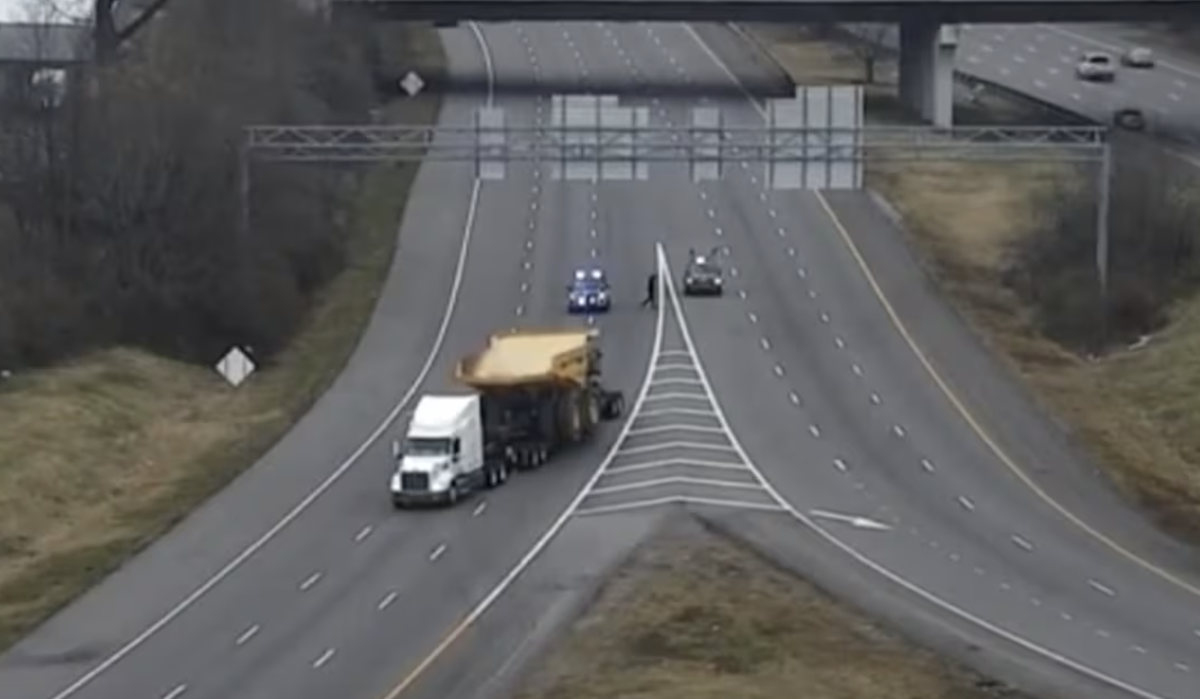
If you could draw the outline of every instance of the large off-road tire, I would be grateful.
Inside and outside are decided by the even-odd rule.
[[[607,421],[616,420],[624,413],[625,405],[624,395],[619,391],[613,391],[604,396],[601,412],[602,418]]]
[[[594,433],[601,419],[602,405],[602,394],[595,388],[590,388],[579,395],[580,404],[578,408],[584,427],[583,438],[590,438]]]
[[[584,398],[580,390],[572,390],[560,396],[556,408],[558,415],[558,425],[561,433],[569,443],[577,443],[581,441],[587,430],[581,408],[581,402]]]

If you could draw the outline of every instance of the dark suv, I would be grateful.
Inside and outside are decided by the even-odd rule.
[[[708,255],[698,254],[694,249],[689,251],[689,261],[684,271],[683,290],[685,295],[722,295],[724,282],[722,268],[716,260],[718,251],[715,247]]]

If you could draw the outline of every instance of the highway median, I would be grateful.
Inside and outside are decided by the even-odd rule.
[[[277,325],[247,333],[264,339],[245,343],[259,370],[235,390],[213,368],[225,349],[189,343],[187,322],[224,324],[224,336],[239,334],[237,326],[189,296],[184,275],[205,273],[206,251],[198,248],[190,266],[168,268],[176,288],[159,279],[179,229],[157,221],[152,231],[168,243],[107,264],[125,275],[113,284],[142,316],[131,315],[111,297],[79,312],[64,297],[59,308],[19,294],[36,292],[0,282],[0,649],[7,648],[160,536],[258,460],[301,418],[341,372],[369,321],[395,253],[397,233],[417,163],[395,163],[363,168],[262,167],[261,188],[252,192],[250,246],[263,246],[243,258],[242,296],[225,287],[206,289],[226,306],[241,304]],[[202,63],[216,75],[234,75],[209,102],[189,103],[192,138],[202,146],[209,127],[237,134],[243,124],[239,117],[373,121],[435,123],[440,109],[439,95],[402,96],[393,84],[406,68],[431,73],[445,69],[440,39],[428,24],[389,24],[353,30],[302,17],[292,4],[271,0],[247,14],[239,4],[226,0],[201,22],[183,5],[158,19],[115,62],[98,69],[96,83],[128,97],[128,105],[158,87],[169,93],[151,112],[178,120],[188,113],[171,111],[188,101],[188,77],[199,75]],[[39,338],[62,339],[33,323],[20,306],[41,302],[45,325],[69,323],[72,313],[92,314],[96,333],[64,346],[22,344],[21,327],[33,328]],[[237,202],[216,198],[194,210],[192,224],[198,237],[177,244],[220,243],[236,219]],[[168,202],[217,190],[234,180],[183,181],[165,167],[162,196]],[[292,81],[301,86],[281,111],[267,103],[275,95],[254,80]],[[121,211],[129,218],[111,222],[112,252],[143,222],[138,211]],[[20,230],[11,206],[4,204],[0,249],[15,250]],[[210,64],[182,60],[215,39],[230,56]],[[178,328],[155,335],[153,315],[162,307],[180,316]],[[28,279],[63,261],[55,252],[45,259],[26,257]],[[142,135],[128,129],[135,116],[125,115],[125,130],[110,137],[152,139],[159,133],[144,125]],[[325,101],[357,111],[304,112]],[[213,152],[213,167],[234,171],[236,157],[219,162],[220,149]],[[312,73],[246,69],[294,64]],[[238,18],[240,30],[219,26],[215,18]],[[102,328],[106,314],[124,315]],[[75,233],[100,235],[94,226]],[[195,332],[207,342],[217,333]]]
[[[1092,169],[1069,163],[944,161],[869,163],[867,184],[881,195],[907,235],[915,252],[956,310],[1010,370],[1028,385],[1043,409],[1134,503],[1150,513],[1160,527],[1195,544],[1200,538],[1200,375],[1195,358],[1200,342],[1200,299],[1195,295],[1199,172],[1183,160],[1118,134],[1113,145],[1110,284],[1106,300],[1100,296],[1095,267],[1095,175]],[[820,38],[799,28],[778,28],[759,35],[800,84],[864,83],[866,57],[861,49]],[[1047,124],[1045,108],[987,88],[971,94],[958,91],[957,124]],[[896,99],[894,66],[889,58],[874,55],[876,77],[867,87],[868,124],[914,123]],[[1031,469],[1054,468],[1055,464],[1021,463]]]
[[[665,516],[665,520],[604,583],[595,600],[538,667],[527,669],[518,699],[603,699],[635,696],[645,699],[728,697],[763,699],[802,696],[806,699],[895,699],[899,697],[954,697],[958,699],[1027,699],[1024,694],[914,644],[837,601],[750,546],[702,520],[680,511]]]

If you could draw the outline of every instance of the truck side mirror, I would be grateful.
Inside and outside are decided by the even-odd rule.
[[[400,444],[398,440],[393,440],[391,444],[392,448],[392,455],[393,459],[398,459],[401,454],[401,449]]]

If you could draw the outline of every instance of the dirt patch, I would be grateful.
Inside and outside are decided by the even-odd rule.
[[[367,176],[356,208],[346,268],[324,291],[292,345],[268,368],[234,391],[213,371],[163,359],[128,348],[108,351],[50,370],[0,379],[0,650],[8,646],[158,536],[253,463],[298,419],[341,371],[368,320],[391,261],[397,226],[417,166],[407,163],[380,167]],[[440,40],[431,28],[395,25],[396,41],[406,47],[416,65],[437,65],[442,61]],[[427,124],[435,120],[441,100],[432,95],[400,102],[386,109],[388,120]]]
[[[608,699],[616,696],[642,699],[781,699],[802,696],[806,699],[895,699],[902,696],[929,699],[1018,699],[1021,695],[906,641],[737,544],[683,516],[660,535],[643,545],[610,581],[590,609],[518,694],[519,699]]]
[[[955,306],[983,338],[1030,385],[1043,404],[1076,434],[1098,463],[1135,502],[1152,512],[1166,529],[1194,541],[1200,541],[1200,361],[1200,299],[1182,300],[1171,310],[1171,326],[1137,351],[1121,351],[1096,362],[1080,358],[1044,337],[1031,320],[1031,311],[1004,283],[1008,268],[1007,251],[1034,228],[1036,194],[1072,175],[1067,165],[1049,164],[931,162],[876,165],[869,169],[868,182],[888,198],[904,219],[918,251]],[[821,51],[846,55],[845,49],[792,33],[786,40],[786,51],[774,40],[776,53],[801,84],[809,81],[811,64],[815,75],[825,76],[830,59],[820,60]],[[1003,115],[1019,117],[1018,105],[1009,105]],[[996,114],[987,103],[975,106]],[[802,56],[804,60],[789,61],[788,56]]]

